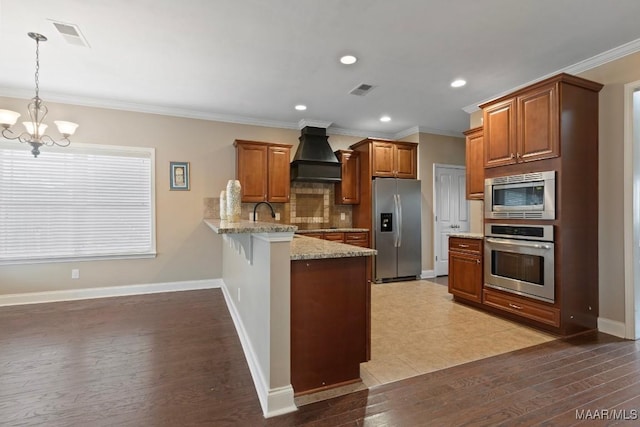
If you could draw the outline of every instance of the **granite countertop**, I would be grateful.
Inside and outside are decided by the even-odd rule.
[[[349,257],[370,256],[376,254],[376,250],[368,248],[364,248],[346,244],[299,235],[295,235],[291,243],[291,260],[323,259],[328,258],[338,258]]]
[[[484,235],[481,233],[461,232],[455,232],[453,233],[449,233],[450,238],[451,237],[467,238],[476,239],[480,239],[480,240],[484,239]]]
[[[342,228],[330,228],[310,229],[300,230],[300,229],[295,232],[298,234],[312,233],[331,232],[369,232],[369,229],[365,228],[340,227]]]
[[[255,221],[242,220],[235,222],[222,221],[218,219],[205,219],[204,223],[210,227],[214,231],[219,234],[259,233],[286,232],[294,232],[297,230],[297,226],[293,225]]]

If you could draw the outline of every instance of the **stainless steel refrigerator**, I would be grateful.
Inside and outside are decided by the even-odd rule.
[[[373,210],[374,223],[373,244],[377,252],[375,259],[375,281],[379,282],[402,278],[414,278],[421,275],[421,185],[420,180],[388,178],[375,178],[373,182],[372,206]]]

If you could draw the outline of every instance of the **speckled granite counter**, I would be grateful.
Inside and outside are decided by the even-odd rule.
[[[358,228],[345,227],[341,228],[328,228],[312,229],[308,229],[302,230],[300,229],[295,232],[298,234],[314,233],[329,232],[369,232],[369,229],[365,228]]]
[[[449,236],[452,237],[467,238],[476,239],[480,239],[480,240],[484,239],[484,235],[481,233],[460,232],[459,232],[457,233],[450,233]]]
[[[314,238],[296,235],[291,244],[291,260],[321,259],[334,258],[356,257],[376,255],[376,251],[373,249],[365,248]]]
[[[204,222],[214,231],[219,234],[231,234],[254,233],[266,233],[289,232],[295,232],[298,226],[285,224],[243,220],[236,222],[231,222],[212,219],[205,219]]]

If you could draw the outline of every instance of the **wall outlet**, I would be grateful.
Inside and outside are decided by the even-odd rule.
[[[340,220],[342,221],[346,220],[346,215],[344,212],[340,214]]]
[[[275,220],[278,221],[280,221],[280,213],[278,212],[276,212],[275,216]]]
[[[241,291],[239,287],[237,290],[237,299],[239,303],[241,299]]]
[[[79,279],[79,269],[72,269],[71,274],[71,278],[74,279]]]

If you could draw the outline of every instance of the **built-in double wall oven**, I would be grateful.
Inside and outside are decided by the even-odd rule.
[[[545,171],[491,178],[485,179],[485,219],[489,219],[485,224],[485,255],[484,282],[485,286],[551,303],[555,302],[555,260],[554,227],[548,220],[556,220],[556,171]],[[493,222],[502,219],[501,223]],[[530,221],[522,223],[522,219]]]

